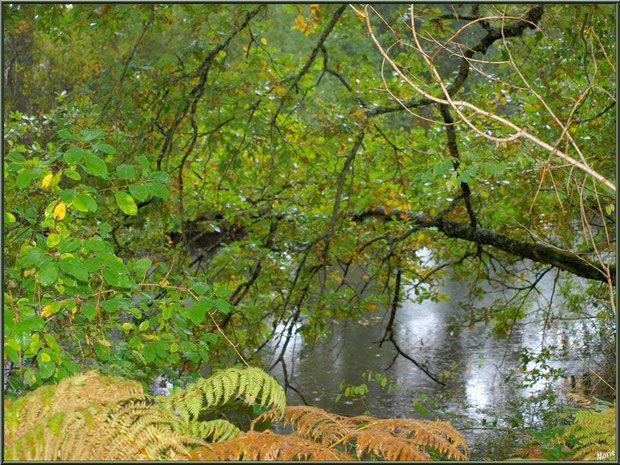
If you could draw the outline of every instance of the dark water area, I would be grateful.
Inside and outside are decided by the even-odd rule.
[[[550,272],[538,283],[540,292],[534,300],[533,315],[515,324],[508,339],[493,338],[489,328],[481,323],[455,332],[449,326],[463,311],[459,305],[468,295],[467,285],[452,275],[444,280],[439,291],[448,297],[440,302],[426,301],[419,303],[404,301],[398,310],[394,326],[396,339],[403,350],[419,361],[425,363],[433,374],[443,374],[446,386],[439,385],[404,357],[398,357],[390,367],[396,353],[389,342],[379,347],[387,322],[386,311],[371,312],[357,321],[336,321],[326,339],[313,345],[307,344],[296,333],[284,352],[289,382],[302,393],[308,403],[343,415],[359,415],[367,412],[376,417],[410,417],[451,420],[464,434],[472,451],[472,459],[484,459],[487,455],[489,431],[480,425],[491,424],[495,419],[511,414],[510,407],[522,402],[524,412],[529,400],[545,387],[544,381],[526,388],[519,387],[523,377],[516,373],[507,379],[508,375],[520,365],[522,349],[538,351],[544,346],[554,345],[568,347],[589,332],[587,319],[555,322],[552,328],[545,328],[543,315],[551,309],[562,312],[563,301],[556,295],[551,299],[554,277]],[[585,371],[583,363],[575,354],[561,360],[550,360],[549,366],[565,369],[567,375]],[[367,384],[368,392],[363,396],[343,396],[342,382],[352,385]],[[398,388],[390,392],[373,378],[370,383],[364,373],[381,373]],[[500,291],[488,286],[484,298],[477,303],[481,306],[490,305]],[[279,354],[283,340],[276,337],[269,348],[270,353]],[[427,417],[415,409],[414,401],[420,398],[429,411]],[[291,405],[303,404],[301,398],[290,389],[287,393]],[[283,383],[282,365],[277,365],[271,372]],[[559,393],[567,382],[559,379],[554,386]],[[525,422],[537,421],[535,412]]]

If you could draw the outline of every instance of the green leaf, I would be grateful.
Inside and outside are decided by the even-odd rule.
[[[209,349],[207,345],[201,342],[199,345],[199,353],[201,357],[204,362],[208,362],[209,360]]]
[[[25,169],[19,173],[16,179],[16,183],[19,188],[23,189],[27,187],[30,183],[36,176],[36,175],[33,170],[29,169]]]
[[[4,346],[5,352],[8,357],[13,363],[18,365],[20,360],[19,355],[19,346],[15,340],[16,339],[8,339],[7,344]]]
[[[75,209],[82,212],[89,212],[87,211],[95,212],[97,209],[97,202],[89,195],[84,193],[76,196],[73,200],[72,204]]]
[[[164,183],[168,181],[169,176],[167,172],[163,171],[154,171],[150,173],[150,177],[155,180]]]
[[[89,272],[85,264],[80,260],[74,257],[66,257],[61,259],[59,263],[60,269],[64,272],[82,281],[87,282],[89,278]]]
[[[71,202],[74,197],[75,197],[76,191],[75,189],[64,189],[60,194],[60,199],[64,202],[66,203]]]
[[[47,236],[46,240],[46,244],[48,248],[52,248],[56,246],[61,242],[61,238],[59,234],[53,233],[52,233]]]
[[[146,184],[148,190],[153,196],[158,197],[163,199],[167,199],[169,194],[168,188],[162,183],[157,181],[153,181]]]
[[[48,257],[43,249],[36,247],[30,247],[24,254],[20,261],[21,267],[28,268],[35,265],[40,267],[51,257]]]
[[[22,316],[19,325],[25,330],[31,332],[40,331],[44,328],[45,324],[45,320],[34,312],[35,311],[29,308],[30,312]]]
[[[38,275],[39,281],[41,285],[46,286],[53,284],[57,279],[59,270],[57,264],[54,262],[48,262],[42,266],[40,270]]]
[[[137,329],[142,332],[149,330],[150,324],[149,320],[144,320],[146,321],[141,322]]]
[[[74,140],[78,140],[78,137],[70,132],[68,129],[63,129],[57,132],[58,136],[65,139]]]
[[[129,164],[120,164],[116,169],[118,175],[121,180],[126,180],[135,177],[136,173],[135,168],[133,165]]]
[[[85,129],[80,132],[79,138],[80,140],[85,142],[99,138],[103,135],[102,131],[98,129]]]
[[[212,287],[205,283],[201,282],[197,282],[192,285],[191,289],[194,293],[199,295],[203,295],[210,291]]]
[[[99,158],[90,152],[86,151],[84,153],[84,161],[85,163],[84,168],[87,173],[93,176],[99,177],[106,180],[109,176],[107,166],[104,161]]]
[[[170,344],[166,341],[161,340],[153,343],[156,352],[159,357],[164,360],[168,358],[170,354],[169,353]]]
[[[106,249],[106,242],[104,241],[99,237],[94,237],[87,239],[84,243],[84,247],[86,251],[93,251],[98,252],[102,251]]]
[[[26,161],[26,158],[20,153],[16,151],[12,151],[7,155],[7,159],[14,162],[20,163]]]
[[[119,262],[115,262],[104,265],[105,267],[102,272],[103,277],[105,282],[110,285],[116,287],[131,288],[136,284],[129,275],[129,271],[125,265]]]
[[[49,362],[45,362],[41,361],[45,354],[46,353],[42,353],[37,357],[37,361],[39,368],[39,376],[38,376],[41,380],[45,380],[49,378],[54,375],[56,368],[56,364],[51,358]]]
[[[65,162],[69,164],[76,164],[82,162],[85,156],[86,152],[85,150],[77,147],[73,146],[66,151],[63,156]]]
[[[145,185],[143,184],[139,184],[137,185],[133,185],[129,186],[129,191],[134,198],[141,202],[145,200],[148,196],[149,195],[149,191]]]
[[[214,299],[213,303],[221,313],[227,314],[231,312],[232,306],[226,301],[222,299]]]
[[[96,308],[96,304],[93,302],[86,302],[88,303],[83,303],[81,306],[81,311],[82,313],[89,321],[93,321],[95,319],[97,312]]]
[[[215,333],[205,333],[202,335],[202,339],[206,342],[212,343],[216,343],[218,340],[218,335]]]
[[[425,407],[416,399],[415,401],[414,399],[414,409],[419,413],[424,416],[427,416],[428,414],[428,409]]]
[[[65,171],[64,169],[64,174],[69,178],[75,180],[81,180],[81,175],[76,171],[70,169],[66,169]]]
[[[206,316],[207,310],[207,299],[201,299],[197,302],[196,302],[189,307],[188,312],[190,320],[196,325],[198,325],[204,321]]]
[[[73,252],[79,248],[81,244],[81,240],[74,237],[68,237],[62,241],[58,248],[60,253],[68,253]]]
[[[60,352],[61,350],[60,346],[56,340],[53,336],[49,334],[45,334],[45,339],[48,346],[49,347],[56,352]]]
[[[136,215],[138,211],[137,205],[132,197],[128,194],[124,192],[118,192],[115,194],[115,198],[118,205],[123,212],[128,215]]]
[[[152,260],[147,258],[136,260],[130,262],[130,269],[139,276],[142,277],[152,265]]]
[[[149,363],[153,362],[156,356],[156,352],[154,346],[151,344],[145,344],[142,350],[142,354],[147,362]]]
[[[116,153],[116,148],[109,144],[105,143],[97,143],[93,145],[94,149],[101,151],[101,152],[106,154],[113,155]]]

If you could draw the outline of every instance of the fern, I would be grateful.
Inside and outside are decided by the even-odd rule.
[[[103,402],[91,401],[87,406],[78,401],[74,407],[70,398],[65,398],[56,406],[46,405],[50,399],[59,397],[46,388],[42,394],[37,390],[23,397],[24,402],[8,403],[6,407],[7,417],[28,420],[22,423],[23,429],[15,431],[7,424],[5,431],[5,457],[9,460],[147,460],[188,458],[191,446],[205,444],[201,440],[175,431],[175,416],[150,401],[147,396],[137,392],[134,398],[129,399],[124,395],[119,396],[120,401],[115,404],[112,396]],[[43,403],[51,415],[34,420],[29,407],[33,405],[36,411]],[[84,375],[61,381],[55,388],[60,392],[66,392],[67,385],[75,381],[83,382]],[[92,382],[93,373],[86,375]]]
[[[610,456],[610,452],[615,452],[616,440],[616,409],[615,404],[611,407],[602,411],[592,410],[581,410],[575,413],[573,425],[567,428],[558,442],[564,443],[571,437],[577,441],[577,445],[573,449],[576,458],[583,460],[599,460],[599,455]]]
[[[10,460],[135,460],[188,459],[192,447],[209,444],[205,440],[217,441],[229,440],[241,433],[238,428],[226,420],[199,421],[198,416],[205,409],[224,404],[236,396],[242,396],[248,405],[260,398],[261,405],[268,405],[284,411],[286,401],[284,391],[274,379],[258,368],[232,368],[175,391],[174,395],[161,402],[145,394],[139,383],[92,372],[67,378],[56,385],[42,387],[14,401],[7,401],[5,405],[5,442],[6,458]]]
[[[449,423],[406,419],[378,419],[368,416],[348,417],[332,414],[316,407],[285,407],[285,392],[273,378],[258,368],[231,368],[177,390],[162,402],[145,394],[140,384],[92,372],[64,379],[59,384],[40,388],[15,401],[5,401],[5,458],[9,460],[267,460],[319,460],[328,461],[379,458],[390,460],[427,460],[438,457],[461,460],[468,459],[469,451],[463,438]],[[272,407],[253,421],[249,432],[243,433],[233,424],[222,418],[203,422],[198,418],[205,410],[222,405],[235,398],[242,398],[248,405],[255,402]],[[289,435],[253,431],[258,421],[279,421],[297,430]],[[597,424],[589,437],[599,439],[604,432]]]
[[[274,407],[283,413],[286,407],[286,396],[284,391],[277,381],[262,370],[254,367],[240,369],[236,368],[226,369],[215,374],[206,379],[202,379],[188,386],[184,389],[176,389],[164,402],[164,407],[174,409],[182,419],[189,423],[197,420],[201,412],[210,408],[223,405],[230,401],[234,397],[242,397],[247,404],[252,405],[260,396],[260,405]]]
[[[204,440],[211,439],[213,442],[230,439],[236,437],[241,431],[234,425],[228,421],[223,419],[218,419],[214,420],[195,422],[191,422],[187,428],[187,432],[192,435],[200,438]]]
[[[333,414],[315,407],[298,406],[288,407],[282,421],[284,426],[290,425],[297,430],[291,435],[280,437],[271,433],[267,436],[253,435],[240,435],[233,441],[226,441],[204,447],[200,447],[192,452],[192,457],[198,457],[202,460],[229,458],[234,461],[243,458],[254,460],[260,459],[289,460],[300,457],[288,454],[288,449],[277,455],[272,449],[263,447],[261,441],[265,440],[271,444],[279,444],[285,448],[294,443],[298,449],[308,451],[313,460],[336,460],[327,456],[328,451],[336,452],[338,446],[346,450],[355,450],[356,458],[377,457],[389,460],[431,460],[431,452],[449,459],[466,460],[469,456],[469,450],[463,436],[447,422],[406,419],[379,419],[368,416],[348,417]],[[252,430],[257,422],[270,421],[278,421],[281,417],[281,412],[271,409],[258,417],[252,423]],[[235,456],[235,451],[241,454]]]
[[[331,461],[354,460],[351,456],[343,452],[328,447],[322,444],[311,441],[296,434],[281,435],[270,432],[260,432],[250,431],[230,440],[207,445],[193,450],[190,455],[192,460],[206,461],[225,460],[280,460],[284,461],[299,460]]]

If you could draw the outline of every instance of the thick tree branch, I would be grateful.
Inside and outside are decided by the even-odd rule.
[[[581,277],[608,283],[609,279],[605,272],[588,260],[570,252],[553,247],[533,242],[516,239],[492,230],[480,228],[474,228],[467,224],[448,220],[440,216],[430,217],[422,214],[404,210],[392,209],[388,212],[383,206],[362,212],[351,213],[351,217],[358,222],[371,217],[409,222],[419,227],[430,228],[435,228],[449,237],[465,240],[476,244],[492,246],[505,252],[524,259],[529,259],[538,263],[548,264]],[[611,275],[611,281],[615,283],[616,268],[615,264],[608,264],[608,268]]]

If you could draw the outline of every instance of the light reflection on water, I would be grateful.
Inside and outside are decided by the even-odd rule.
[[[508,340],[494,339],[483,323],[457,333],[450,332],[449,324],[463,311],[458,303],[467,298],[467,285],[454,276],[445,279],[440,292],[449,296],[446,301],[404,302],[399,308],[395,324],[396,338],[403,349],[417,360],[424,363],[435,374],[447,371],[452,374],[445,387],[435,383],[409,361],[399,356],[388,370],[396,352],[388,342],[379,347],[387,319],[381,311],[366,315],[357,322],[338,321],[334,323],[331,334],[323,341],[312,346],[306,344],[296,333],[286,348],[285,356],[290,382],[303,393],[309,403],[339,414],[357,415],[368,411],[377,417],[407,417],[418,416],[413,408],[413,399],[421,394],[438,398],[440,410],[479,420],[486,416],[485,409],[497,415],[503,414],[508,402],[529,397],[544,387],[543,382],[527,388],[516,388],[520,380],[517,375],[506,381],[507,374],[519,365],[521,349],[540,350],[543,336],[543,325],[539,318],[529,318],[515,326]],[[582,335],[581,322],[556,322],[552,328],[544,330],[545,344],[566,343],[566,331],[573,331],[573,337]],[[336,403],[335,398],[340,393],[339,384],[343,382],[354,385],[367,384],[370,392],[361,400],[341,399]],[[402,388],[389,394],[375,382],[369,382],[360,375],[369,370],[383,375]],[[541,293],[536,302],[546,308],[553,284],[553,273],[549,273],[538,283]],[[565,368],[568,374],[575,374],[584,367],[579,360],[552,361],[551,366]],[[494,290],[489,286],[489,294],[477,304],[483,306],[492,303]],[[289,390],[289,404],[293,405],[302,403],[298,395]],[[269,349],[278,355],[282,347],[276,340]],[[277,365],[272,371],[283,382],[281,365]],[[556,294],[553,303],[554,309],[563,304]],[[468,441],[475,439],[472,433],[465,432]],[[278,332],[284,331],[285,327],[279,327]]]

